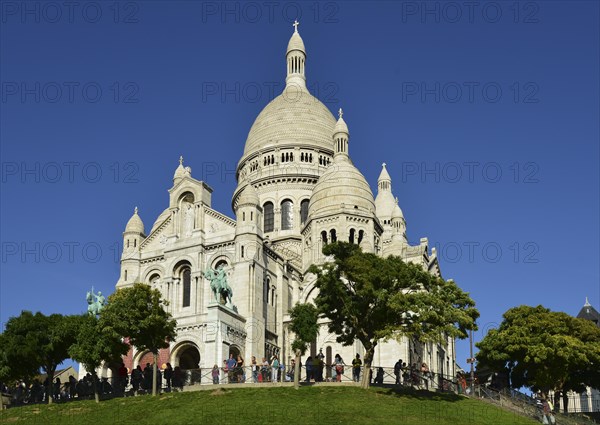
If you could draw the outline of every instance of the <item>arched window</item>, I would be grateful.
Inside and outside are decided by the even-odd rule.
[[[332,243],[337,241],[336,231],[335,229],[331,229],[330,232],[330,239]]]
[[[264,215],[264,232],[270,232],[274,230],[274,208],[273,203],[269,202],[268,202],[263,205]]]
[[[302,224],[303,224],[307,221],[308,215],[309,200],[307,199],[301,201],[300,209],[301,223]]]
[[[291,200],[287,199],[281,203],[281,230],[288,230],[292,229],[293,225],[293,204]]]
[[[191,273],[190,268],[184,268],[182,273],[183,289],[183,296],[182,307],[190,307],[191,289]]]
[[[269,297],[269,291],[270,281],[268,278],[265,280],[264,287],[264,300],[268,305]]]
[[[351,228],[353,229],[350,229],[349,237],[349,241],[350,243],[354,243],[355,237],[355,229]]]
[[[321,241],[322,239],[323,244],[327,244],[327,233],[325,230],[321,232]]]
[[[359,230],[358,237],[358,243],[360,244],[363,239],[364,235],[364,231],[363,230]]]

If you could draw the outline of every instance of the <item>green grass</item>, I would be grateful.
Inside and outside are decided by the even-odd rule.
[[[0,414],[0,424],[48,424],[73,425],[134,424],[138,425],[187,424],[241,425],[250,424],[290,424],[412,424],[427,425],[442,424],[465,425],[530,425],[536,422],[497,408],[487,403],[458,396],[406,390],[401,392],[383,388],[371,388],[367,391],[347,386],[314,386],[301,388],[297,391],[290,387],[258,388],[227,388],[212,390],[167,394],[156,397],[144,396],[107,400],[97,404],[93,401],[78,401],[62,404],[29,406],[7,409]]]

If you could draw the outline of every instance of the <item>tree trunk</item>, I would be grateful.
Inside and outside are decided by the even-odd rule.
[[[296,351],[295,359],[294,378],[294,387],[295,389],[299,389],[300,373],[301,369],[300,368],[300,352]]]
[[[94,397],[97,404],[98,402],[99,404],[100,400],[98,389],[98,382],[99,380],[96,371],[95,367],[93,370],[93,374],[92,379],[93,385]]]
[[[563,403],[563,410],[566,415],[568,412],[568,400],[569,400],[567,391],[563,391],[562,393]]]
[[[373,344],[370,348],[368,348],[365,354],[364,362],[363,375],[361,382],[361,388],[368,389],[370,385],[370,373],[375,346],[377,344]]]
[[[53,392],[54,386],[54,378],[55,368],[54,368],[47,371],[47,375],[49,382],[49,388],[47,388],[48,404],[53,404],[54,398]]]
[[[154,352],[153,355],[154,360],[153,369],[152,391],[152,395],[156,397],[157,391],[157,371],[158,352]]]

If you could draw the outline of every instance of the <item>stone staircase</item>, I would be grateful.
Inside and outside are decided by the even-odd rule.
[[[520,415],[537,420],[541,423],[541,415],[535,399],[527,395],[516,390],[510,390],[498,391],[482,386],[477,386],[472,397],[485,401]],[[579,414],[574,414],[554,413],[556,420],[556,424],[561,425],[598,425],[598,423],[592,419]]]

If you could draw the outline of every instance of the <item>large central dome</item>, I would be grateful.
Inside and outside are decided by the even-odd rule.
[[[313,148],[330,151],[332,150],[332,135],[336,121],[329,109],[304,87],[300,85],[288,83],[284,91],[267,105],[257,117],[249,132],[246,142],[243,156],[246,157],[257,151],[288,144],[298,146]]]

